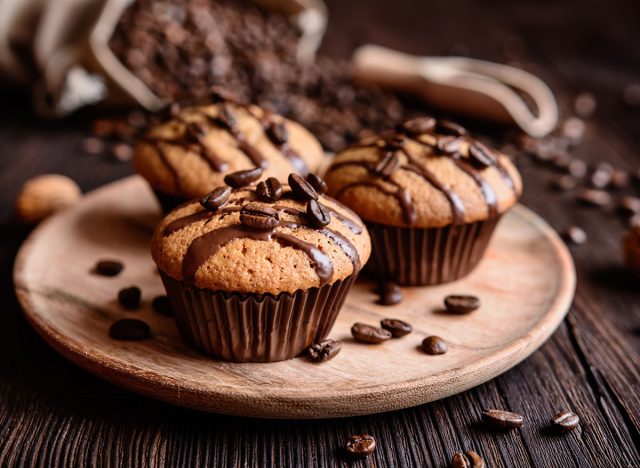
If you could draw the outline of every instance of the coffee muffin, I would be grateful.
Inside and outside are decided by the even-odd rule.
[[[373,251],[367,270],[381,279],[396,281],[404,285],[433,285],[453,281],[471,272],[481,259],[500,217],[516,203],[522,191],[522,180],[510,159],[469,136],[464,128],[452,122],[423,117],[405,122],[393,132],[364,140],[338,154],[326,174],[329,194],[357,212],[365,222],[371,235]]]
[[[215,101],[212,105],[175,110],[171,119],[151,129],[136,147],[133,161],[136,172],[149,182],[165,212],[186,201],[203,196],[213,187],[222,185],[225,174],[257,167],[264,169],[264,176],[285,179],[291,171],[304,175],[317,170],[324,158],[323,150],[317,140],[308,131],[298,124],[254,105],[245,105],[220,94],[214,94]]]
[[[361,268],[369,258],[371,248],[369,236],[358,216],[338,202],[318,192],[324,185],[321,179],[311,174],[308,181],[293,173],[289,178],[290,185],[282,185],[273,177],[255,185],[240,187],[234,173],[226,178],[235,187],[221,186],[200,200],[185,204],[169,214],[156,228],[152,241],[152,255],[173,305],[179,330],[186,341],[205,354],[236,362],[268,362],[292,358],[328,334],[350,288]]]

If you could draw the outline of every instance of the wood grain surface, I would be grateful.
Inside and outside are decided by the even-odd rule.
[[[127,163],[114,163],[107,157],[85,155],[79,150],[88,120],[86,114],[62,125],[36,121],[28,111],[28,96],[3,88],[0,115],[0,296],[3,300],[0,327],[0,466],[341,466],[447,466],[453,452],[471,448],[481,453],[491,467],[636,467],[640,458],[640,287],[622,267],[619,245],[624,225],[612,211],[578,206],[571,194],[558,194],[548,189],[552,171],[519,159],[526,186],[523,203],[538,212],[558,230],[578,223],[589,235],[588,244],[571,248],[578,272],[576,299],[566,320],[545,346],[507,373],[467,392],[419,407],[371,416],[313,421],[260,420],[216,415],[182,409],[136,395],[103,382],[59,356],[33,331],[20,311],[10,278],[15,255],[27,232],[11,222],[11,206],[22,182],[44,171],[69,174],[87,191],[131,173]],[[330,0],[331,18],[323,52],[344,58],[354,46],[369,41],[419,54],[461,53],[484,59],[516,63],[544,78],[558,95],[566,115],[576,95],[587,90],[597,98],[597,111],[587,123],[586,137],[573,153],[589,162],[605,160],[630,171],[638,168],[640,149],[640,108],[625,105],[621,95],[627,86],[640,82],[640,6],[636,0],[613,0],[605,4],[591,0],[478,2],[472,0],[416,2],[412,1]],[[481,408],[491,406],[525,413],[526,423],[521,429],[503,434],[486,432],[479,424]],[[367,461],[346,461],[340,450],[349,436],[365,431],[376,437],[378,449]],[[569,408],[581,416],[582,428],[560,437],[544,430],[551,414]],[[500,130],[466,122],[471,129],[499,137]]]
[[[152,311],[150,299],[165,292],[149,253],[150,233],[160,218],[159,208],[145,181],[136,176],[112,183],[90,194],[77,206],[43,223],[25,242],[17,258],[14,276],[17,293],[26,315],[46,341],[65,356],[96,375],[143,395],[191,408],[234,415],[279,418],[314,418],[343,417],[395,410],[443,398],[485,382],[520,362],[544,342],[562,321],[573,299],[576,272],[565,245],[546,223],[521,205],[514,208],[501,222],[482,263],[470,276],[451,284],[426,288],[404,288],[405,299],[396,306],[377,305],[374,285],[362,278],[351,290],[330,336],[345,343],[342,352],[330,362],[318,365],[303,357],[282,362],[263,364],[242,364],[211,360],[192,351],[182,342],[172,319]],[[378,326],[381,319],[392,317],[408,321],[415,329],[409,336],[377,345],[355,343],[350,334],[351,325],[360,321]],[[152,327],[152,339],[137,342],[112,340],[107,332],[114,321],[126,317],[142,319]],[[449,315],[442,310],[444,296],[458,293],[479,295],[482,308],[467,315]],[[127,311],[116,302],[117,291],[134,283],[143,291],[142,311]],[[125,265],[124,272],[112,279],[90,273],[95,263],[102,258],[116,258]],[[442,336],[450,350],[442,356],[427,356],[420,348],[421,340],[430,335]]]

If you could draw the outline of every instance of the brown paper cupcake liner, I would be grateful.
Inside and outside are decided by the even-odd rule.
[[[372,255],[365,269],[367,273],[379,279],[395,281],[402,285],[413,286],[435,285],[450,282],[464,277],[476,267],[482,258],[500,217],[496,217],[485,221],[456,226],[452,225],[440,228],[409,228],[389,226],[373,223],[367,223],[372,242]]]
[[[173,195],[167,194],[163,192],[153,189],[154,194],[160,205],[163,213],[167,214],[174,209],[180,205],[188,201],[187,199]]]
[[[199,289],[161,273],[163,282],[173,305],[178,329],[186,342],[204,354],[226,360],[238,362],[269,362],[285,360],[297,356],[311,345],[324,339],[331,329],[349,290],[357,275],[353,275],[345,279],[326,286],[277,295],[236,293]]]

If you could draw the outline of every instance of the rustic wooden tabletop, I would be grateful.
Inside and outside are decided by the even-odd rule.
[[[584,228],[590,238],[586,244],[572,248],[579,276],[575,302],[565,322],[540,350],[504,375],[465,393],[431,404],[392,413],[346,419],[314,421],[255,420],[198,413],[139,397],[110,385],[70,364],[48,347],[25,322],[14,294],[10,275],[14,256],[27,231],[11,222],[11,206],[22,182],[39,173],[52,172],[68,174],[86,191],[132,173],[128,164],[83,154],[79,145],[86,134],[82,119],[48,125],[31,116],[25,96],[3,88],[0,117],[0,293],[3,300],[0,333],[0,466],[51,465],[282,466],[330,466],[350,463],[339,451],[348,435],[371,433],[379,442],[375,454],[354,466],[446,466],[455,451],[474,449],[492,466],[640,466],[640,285],[622,267],[620,241],[625,225],[612,209],[589,208],[577,204],[572,194],[549,190],[550,169],[519,158],[526,185],[523,203],[545,217],[559,231],[574,223]],[[587,91],[596,96],[597,110],[587,121],[586,137],[573,154],[589,162],[607,161],[622,169],[637,171],[640,160],[640,106],[625,104],[622,93],[633,83],[640,84],[640,6],[635,0],[615,0],[603,5],[591,0],[540,1],[536,2],[412,1],[330,0],[331,18],[323,53],[345,57],[358,43],[373,42],[419,54],[463,53],[478,58],[517,63],[547,80],[556,92],[566,112],[577,94]],[[490,433],[479,424],[481,408],[503,408],[525,414],[526,425],[508,433]],[[581,416],[581,428],[565,435],[553,435],[545,428],[551,415],[567,408]]]

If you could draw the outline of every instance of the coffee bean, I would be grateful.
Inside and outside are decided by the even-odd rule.
[[[244,206],[240,211],[240,221],[243,225],[260,230],[271,230],[278,226],[280,222],[279,212],[267,205],[257,202],[251,202]]]
[[[405,131],[411,135],[419,135],[428,132],[432,130],[436,127],[436,120],[431,117],[420,117],[404,122],[401,126],[401,130]]]
[[[622,170],[614,170],[611,176],[610,183],[611,187],[618,189],[622,189],[628,187],[630,183],[630,175],[626,171]]]
[[[494,409],[486,409],[482,411],[482,418],[485,424],[494,429],[507,430],[521,427],[524,423],[524,419],[522,415],[512,412]]]
[[[603,207],[609,205],[611,201],[611,196],[606,192],[601,190],[591,189],[582,189],[576,196],[577,200],[582,203],[587,205],[599,207]]]
[[[612,177],[612,172],[604,169],[599,168],[594,171],[590,178],[591,185],[595,188],[601,189],[606,187],[610,184]]]
[[[129,144],[123,143],[117,143],[112,146],[111,150],[113,157],[119,161],[123,161],[123,162],[131,160],[133,153],[133,148]]]
[[[82,148],[85,153],[93,155],[103,153],[105,148],[105,144],[103,140],[99,138],[95,137],[88,137],[83,140],[82,144]]]
[[[109,333],[111,338],[119,340],[142,340],[148,338],[150,335],[150,326],[142,320],[126,318],[128,319],[121,319],[113,323],[110,328]]]
[[[624,214],[631,215],[640,214],[640,198],[633,196],[624,196],[619,199],[618,204],[618,210]]]
[[[374,169],[373,169],[375,173],[383,177],[388,177],[400,166],[400,161],[398,156],[395,152],[387,151],[381,160],[375,164]]]
[[[233,130],[236,125],[236,119],[235,115],[228,104],[224,103],[220,106],[217,117],[212,118],[216,123],[222,127],[227,130]]]
[[[563,175],[556,178],[552,180],[552,187],[557,190],[563,191],[567,191],[572,190],[578,185],[578,181],[570,175]]]
[[[436,130],[438,133],[456,136],[464,136],[467,132],[465,128],[458,124],[454,122],[447,120],[441,119],[436,122]]]
[[[437,148],[442,152],[446,154],[454,154],[459,152],[463,141],[460,137],[452,136],[443,136],[438,138],[437,143]]]
[[[233,173],[227,174],[224,178],[224,182],[231,187],[236,188],[240,188],[249,185],[259,179],[262,175],[264,170],[260,167],[256,167],[251,169],[238,171]]]
[[[307,353],[310,359],[315,362],[322,362],[327,361],[333,358],[341,351],[342,347],[342,342],[337,340],[328,339],[313,345],[308,348]]]
[[[581,245],[586,243],[588,237],[585,231],[581,228],[577,226],[572,225],[567,228],[563,234],[563,237],[568,241],[576,245]]]
[[[379,288],[379,292],[380,296],[377,304],[386,305],[394,305],[400,303],[403,299],[403,294],[401,289],[396,283],[392,282],[384,282]]]
[[[352,336],[356,341],[373,344],[378,344],[388,340],[392,337],[391,333],[387,330],[358,322],[353,325],[351,329]]]
[[[389,331],[393,338],[399,338],[407,335],[412,332],[412,326],[408,323],[398,319],[390,319],[386,318],[386,319],[381,320],[381,327]]]
[[[486,147],[478,142],[474,142],[469,148],[469,158],[473,165],[481,169],[487,168],[495,164],[495,157],[491,154],[491,150]]]
[[[562,134],[569,139],[572,145],[577,145],[583,140],[586,127],[584,121],[580,119],[575,117],[571,117],[564,122],[562,126]]]
[[[116,276],[121,273],[124,268],[123,263],[115,260],[101,260],[96,263],[93,271],[97,274],[103,276],[112,277]]]
[[[139,308],[140,304],[141,296],[141,289],[135,286],[125,288],[121,289],[118,294],[118,300],[121,306],[127,309],[131,310],[135,310]]]
[[[215,189],[204,197],[200,199],[200,205],[207,210],[211,211],[215,211],[224,206],[228,201],[232,191],[231,187],[225,186],[220,186]]]
[[[580,178],[585,177],[588,171],[588,165],[583,161],[578,159],[573,159],[567,167],[567,170],[570,175],[576,178]]]
[[[476,310],[480,307],[481,303],[480,299],[478,297],[471,295],[449,295],[445,297],[444,302],[447,312],[455,314],[466,314]]]
[[[306,179],[316,191],[317,193],[322,194],[326,193],[328,189],[327,185],[323,178],[318,175],[314,173],[309,173],[306,177]]]
[[[161,295],[153,298],[151,305],[154,311],[162,315],[168,316],[172,316],[174,315],[172,306],[169,298],[165,295]]]
[[[571,155],[565,151],[561,151],[557,152],[554,152],[551,161],[555,168],[562,170],[568,170],[569,167],[572,161]]]
[[[199,143],[206,134],[207,130],[203,123],[197,122],[191,122],[186,125],[185,130],[185,137],[187,141],[194,143]]]
[[[288,182],[293,192],[296,197],[302,200],[318,200],[318,195],[316,191],[311,184],[304,179],[300,175],[293,173],[291,173],[288,178]]]
[[[437,336],[432,336],[425,338],[422,342],[422,347],[425,352],[430,355],[440,355],[446,353],[448,350],[448,346],[445,341],[441,338]]]
[[[312,225],[316,227],[323,227],[327,225],[331,222],[331,216],[329,211],[320,203],[316,200],[309,200],[306,212],[309,219]]]
[[[580,419],[575,413],[568,411],[563,411],[553,416],[551,423],[553,427],[559,430],[566,432],[570,431],[578,427],[580,423]]]
[[[376,447],[376,443],[375,439],[371,436],[367,434],[357,435],[351,437],[348,441],[345,448],[347,453],[352,456],[361,457],[365,457],[373,453]]]
[[[266,130],[266,134],[273,143],[277,145],[282,145],[288,142],[289,137],[288,132],[286,125],[282,122],[271,122],[268,126]]]
[[[587,118],[591,116],[597,107],[597,103],[595,98],[593,94],[586,92],[580,94],[575,98],[574,103],[574,109],[577,115],[582,118]]]
[[[451,463],[451,468],[485,468],[485,463],[481,456],[474,451],[470,450],[465,453],[460,452],[454,453]]]
[[[278,201],[282,197],[283,191],[281,183],[274,177],[271,177],[259,183],[256,188],[256,194],[259,199],[263,201],[272,203]]]

